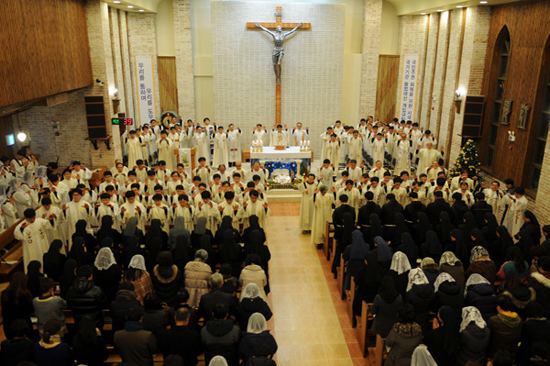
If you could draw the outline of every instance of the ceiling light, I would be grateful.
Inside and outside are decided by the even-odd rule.
[[[139,9],[139,12],[144,12],[144,9]]]
[[[442,12],[445,10],[442,9],[438,9],[437,12]]]
[[[422,15],[426,15],[426,13],[424,12],[422,13],[420,14]]]
[[[463,8],[463,5],[458,5],[455,7],[459,8]]]
[[[481,4],[486,4],[489,2],[487,1],[480,1]]]
[[[113,2],[113,3],[118,4],[121,2],[117,0],[116,0],[114,1]]]
[[[21,142],[25,141],[27,137],[27,135],[23,132],[19,132],[17,135],[17,139]]]
[[[131,5],[126,6],[129,8],[133,8],[135,6]]]

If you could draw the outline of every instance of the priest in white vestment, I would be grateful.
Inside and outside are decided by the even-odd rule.
[[[313,219],[313,202],[312,198],[316,189],[318,185],[315,181],[315,174],[309,174],[306,181],[299,184],[298,188],[302,195],[301,199],[300,218],[300,227],[303,233],[311,231],[312,227]]]
[[[15,228],[14,233],[15,239],[23,241],[22,242],[24,269],[25,273],[27,272],[27,267],[30,262],[34,260],[39,261],[42,265],[43,261],[43,256],[49,249],[50,244],[47,232],[49,223],[46,219],[36,217],[36,213],[34,209],[27,209],[24,213],[25,219]]]
[[[314,194],[312,198],[314,210],[312,225],[311,241],[313,245],[318,245],[324,243],[323,236],[324,235],[327,222],[332,222],[332,216],[333,208],[335,203],[334,198],[334,187],[330,192],[327,187],[321,184],[314,192]]]

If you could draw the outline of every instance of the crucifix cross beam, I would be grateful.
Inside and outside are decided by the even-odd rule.
[[[311,29],[311,23],[282,23],[282,6],[277,6],[275,14],[276,22],[264,22],[260,23],[250,22],[246,24],[247,29],[255,29],[259,28],[267,32],[273,37],[274,47],[272,56],[273,66],[276,78],[276,125],[281,124],[281,62],[284,55],[283,43],[286,37],[295,32],[298,28],[303,29]],[[290,31],[283,34],[282,29],[293,29]],[[275,29],[275,31],[270,31],[270,29]]]

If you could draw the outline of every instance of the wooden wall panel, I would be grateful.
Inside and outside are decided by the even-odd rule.
[[[483,82],[483,88],[486,99],[483,127],[483,136],[479,144],[482,162],[486,161],[486,148],[488,141],[496,82],[496,78],[492,73],[498,65],[498,59],[494,56],[496,43],[499,35],[503,28],[507,27],[510,35],[511,45],[507,79],[503,100],[509,100],[513,101],[509,125],[500,125],[498,133],[494,162],[491,174],[500,179],[513,178],[517,185],[526,185],[533,145],[539,125],[541,113],[541,84],[546,76],[545,48],[550,36],[550,1],[545,1],[526,3],[518,3],[493,7],[492,12]],[[526,130],[516,128],[520,110],[522,104],[529,104],[532,108],[529,113]],[[508,131],[515,131],[516,141],[511,144],[508,140]]]
[[[176,61],[174,57],[162,57],[158,56],[158,63],[159,85],[161,109],[163,111],[178,111],[177,86]]]
[[[379,55],[379,63],[377,87],[376,108],[376,116],[382,120],[391,121],[396,115],[396,105],[398,82],[398,78],[400,59],[400,55]]]
[[[0,2],[0,66],[0,90],[0,106],[10,105],[92,85],[92,72],[86,21],[85,2],[80,0],[28,0],[22,1],[8,0]]]

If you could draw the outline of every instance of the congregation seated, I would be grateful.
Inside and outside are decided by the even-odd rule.
[[[495,302],[496,298],[493,285],[484,277],[474,272],[469,278],[466,284],[465,301],[465,306],[472,306],[478,309],[485,321],[487,321],[491,316],[496,315],[496,307]]]
[[[209,282],[211,289],[211,291],[202,295],[199,302],[198,313],[199,318],[204,318],[204,322],[211,320],[214,307],[218,304],[224,304],[229,311],[230,316],[235,316],[237,307],[236,302],[232,295],[220,290],[223,283],[223,276],[219,273],[215,273],[211,275]]]
[[[143,310],[144,309],[143,317],[142,319],[143,329],[150,331],[158,338],[159,334],[166,330],[171,323],[168,311],[164,309],[160,298],[155,292],[145,295]]]
[[[57,319],[60,323],[61,326],[60,335],[63,336],[67,333],[65,316],[62,310],[67,309],[67,302],[62,298],[54,295],[54,283],[52,279],[48,278],[44,278],[41,282],[40,291],[41,295],[33,299],[33,303],[34,313],[37,320],[36,324],[40,334],[43,334],[43,329],[46,322],[51,319]]]
[[[115,299],[110,304],[110,313],[112,320],[112,328],[113,332],[123,329],[126,321],[126,316],[129,308],[133,307],[138,308],[143,307],[137,296],[134,290],[135,290],[133,283],[125,281],[120,283]]]
[[[151,277],[153,288],[155,292],[162,302],[172,305],[175,300],[176,295],[183,282],[183,275],[175,264],[173,264],[173,257],[171,252],[167,251],[158,252],[157,263],[154,267]]]
[[[34,344],[34,353],[37,366],[74,366],[74,360],[70,346],[62,341],[60,333],[61,329],[61,324],[59,320],[55,319],[50,319],[44,324],[43,333],[39,342]]]
[[[531,302],[536,301],[536,293],[534,287],[529,287],[519,279],[517,272],[514,271],[506,273],[503,285],[502,295],[510,297],[511,300],[514,307],[514,311],[518,313],[522,318],[525,318],[525,310],[527,305]]]
[[[67,292],[66,298],[69,309],[71,309],[77,324],[84,315],[89,315],[94,318],[99,329],[103,328],[104,321],[103,316],[102,309],[106,307],[107,303],[107,299],[103,291],[100,287],[96,286],[93,280],[93,268],[89,265],[82,265],[76,269],[76,277],[72,285]]]
[[[379,291],[373,302],[372,311],[374,318],[372,328],[373,334],[380,334],[381,338],[386,338],[393,325],[397,320],[397,310],[403,306],[403,299],[396,289],[395,283],[393,278],[387,275],[381,280],[381,282]]]
[[[10,327],[7,333],[11,335],[7,339],[1,342],[0,347],[0,358],[2,365],[9,366],[16,366],[23,362],[35,362],[34,345],[34,341],[30,338],[32,329],[27,321],[20,319],[16,319],[10,323]],[[5,331],[7,330],[4,324]]]
[[[216,304],[213,310],[212,320],[206,322],[201,331],[201,340],[203,344],[203,348],[205,353],[205,360],[208,364],[215,356],[220,355],[224,357],[229,366],[238,366],[238,350],[240,338],[240,330],[238,326],[234,324],[234,320],[229,317],[229,309],[224,304]]]
[[[458,366],[464,366],[470,361],[475,361],[481,364],[485,364],[486,357],[485,352],[490,340],[490,336],[491,332],[487,326],[486,322],[477,307],[472,306],[465,306],[462,310],[462,319],[460,325],[459,347],[457,361]]]
[[[106,342],[101,335],[101,332],[96,327],[95,320],[90,316],[84,316],[81,320],[77,332],[72,341],[72,349],[74,358],[77,364],[83,364],[89,366],[102,366],[109,355],[106,344]]]
[[[413,318],[416,323],[421,326],[423,332],[427,332],[430,328],[430,311],[434,306],[435,299],[434,288],[430,283],[424,272],[418,268],[414,268],[409,273],[405,299],[405,303],[412,306],[413,314]]]
[[[272,357],[277,352],[278,346],[276,340],[267,328],[267,323],[265,317],[260,313],[254,313],[249,318],[246,331],[240,341],[238,353],[239,353],[239,357],[245,364],[252,357],[257,355],[257,349],[261,346],[266,347],[267,355]],[[266,355],[263,351],[260,355]]]
[[[128,266],[124,272],[123,280],[131,283],[134,287],[134,291],[138,300],[143,306],[144,297],[153,291],[153,285],[149,274],[146,269],[144,257],[139,254],[135,254],[131,259]]]
[[[140,307],[131,307],[128,310],[124,329],[114,332],[114,348],[121,357],[123,363],[138,366],[153,366],[153,357],[157,350],[157,340],[151,331],[144,330],[142,322],[143,316],[143,309]]]
[[[256,254],[251,254],[246,257],[245,263],[246,265],[243,269],[240,276],[239,281],[242,287],[246,287],[250,283],[255,283],[259,288],[264,298],[267,298],[266,289],[268,285],[267,278],[266,274],[260,265],[260,257]]]
[[[64,243],[60,240],[53,240],[48,251],[48,252],[44,254],[43,259],[43,270],[44,274],[51,278],[55,282],[59,282],[63,274],[63,270],[65,263],[67,259],[66,255],[61,252]]]
[[[250,316],[255,313],[259,313],[263,315],[266,320],[270,320],[273,314],[270,308],[262,294],[258,286],[254,283],[250,283],[243,288],[239,301],[237,312],[237,319],[240,325],[242,332],[246,330]]]
[[[208,293],[208,282],[212,273],[211,267],[206,262],[209,256],[207,251],[203,249],[196,250],[194,261],[189,262],[185,267],[185,286],[189,294],[189,305],[194,308],[198,308],[201,296]]]
[[[11,324],[17,319],[23,320],[28,326],[28,328],[32,330],[31,314],[33,313],[33,299],[27,287],[27,278],[25,274],[21,272],[18,272],[13,275],[7,288],[1,293],[1,302],[2,316],[4,332],[7,338],[10,339],[15,335],[11,333]]]
[[[514,309],[511,299],[503,295],[497,296],[496,303],[498,314],[491,317],[487,322],[487,324],[491,332],[491,336],[489,345],[487,349],[487,355],[489,358],[493,358],[498,350],[508,350],[514,358],[518,347],[518,343],[521,337],[523,322],[517,313],[513,311]]]
[[[158,341],[159,350],[163,355],[165,360],[171,355],[179,355],[183,360],[185,365],[196,366],[198,362],[197,357],[203,352],[201,340],[199,333],[190,326],[190,322],[191,312],[186,307],[181,307],[175,312],[174,319],[174,325],[169,329],[163,331],[159,334]]]
[[[117,263],[111,249],[107,247],[103,247],[98,252],[94,262],[94,283],[103,290],[108,301],[114,300],[118,287],[120,281],[122,277],[122,269]]]
[[[421,342],[423,337],[420,325],[414,321],[415,316],[413,307],[410,304],[400,307],[397,313],[397,321],[392,327],[385,341],[386,345],[391,348],[386,359],[385,364],[387,366],[407,366],[411,364],[411,358],[414,351]]]

